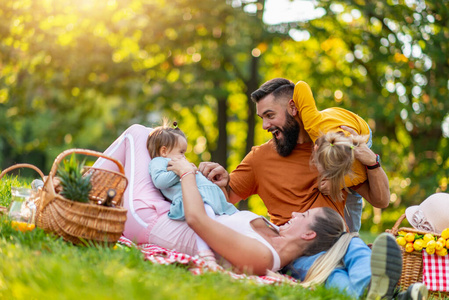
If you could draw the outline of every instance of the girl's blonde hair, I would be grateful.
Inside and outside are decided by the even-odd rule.
[[[355,159],[353,150],[362,143],[366,143],[367,139],[367,136],[345,136],[343,132],[330,132],[323,135],[316,140],[316,144],[318,147],[312,154],[312,162],[319,165],[323,168],[320,170],[319,185],[324,178],[330,181],[331,185],[330,196],[334,201],[344,201],[343,197],[342,188],[349,192],[344,179],[346,175],[352,176],[353,174],[351,169]]]
[[[160,156],[160,151],[163,146],[167,147],[169,151],[173,149],[177,144],[179,136],[180,137],[186,138],[185,134],[177,127],[177,122],[173,122],[173,126],[170,126],[168,121],[164,120],[162,126],[155,127],[150,133],[147,139],[147,147],[149,154],[151,158],[158,157]]]
[[[358,236],[358,232],[348,233],[346,231],[346,227],[343,218],[334,210],[328,207],[323,207],[323,215],[317,215],[316,218],[312,224],[310,224],[310,229],[316,232],[316,237],[302,255],[310,256],[325,251],[327,251],[315,261],[307,273],[306,278],[301,282],[301,286],[308,287],[324,283],[333,270],[343,264],[343,258],[345,255],[350,242],[352,238]]]

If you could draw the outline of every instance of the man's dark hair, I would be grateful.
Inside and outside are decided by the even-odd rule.
[[[251,94],[251,98],[253,102],[257,103],[271,93],[276,99],[280,96],[284,96],[293,97],[293,95],[295,84],[291,81],[287,79],[283,78],[276,78],[268,81],[261,85],[260,88],[255,91]]]

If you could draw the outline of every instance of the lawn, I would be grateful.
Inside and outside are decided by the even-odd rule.
[[[2,215],[0,219],[0,299],[351,299],[346,296],[320,287],[314,290],[304,289],[297,285],[282,284],[272,285],[263,285],[247,280],[236,280],[224,274],[212,273],[201,275],[193,275],[182,265],[159,265],[144,261],[143,256],[139,250],[122,246],[111,248],[81,247],[72,245],[38,228],[30,232],[23,233],[12,228],[9,219]],[[0,205],[8,206],[10,199],[10,184],[28,186],[28,180],[18,181],[17,178],[7,176],[0,182]]]

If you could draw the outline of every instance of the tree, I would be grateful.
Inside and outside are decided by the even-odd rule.
[[[252,37],[256,32],[259,36],[264,32],[259,17],[249,15],[243,11],[243,5],[234,7],[224,1],[207,1],[203,2],[180,0],[168,3],[164,1],[149,0],[121,2],[117,1],[80,3],[76,1],[53,1],[42,3],[23,1],[3,1],[0,10],[3,17],[0,23],[3,75],[0,84],[0,112],[3,117],[0,148],[5,155],[0,161],[4,167],[36,151],[49,158],[45,164],[48,168],[53,158],[63,149],[75,146],[101,150],[131,122],[154,123],[164,114],[183,119],[185,124],[193,124],[192,136],[205,144],[196,151],[208,159],[212,151],[213,158],[226,166],[228,153],[228,140],[227,127],[229,123],[245,123],[244,118],[255,119],[251,105],[247,116],[234,110],[240,108],[241,95],[248,93],[246,85],[255,83],[256,69],[248,72],[249,60],[258,58],[250,53],[258,43]],[[239,152],[245,137],[238,133],[238,141],[232,141],[233,147]],[[40,159],[36,164],[45,167]]]

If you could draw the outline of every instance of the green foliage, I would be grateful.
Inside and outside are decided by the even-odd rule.
[[[91,174],[84,176],[82,171],[84,166],[84,162],[78,162],[76,159],[75,154],[72,154],[69,160],[64,159],[62,168],[58,168],[57,173],[62,189],[63,190],[59,193],[67,199],[74,201],[83,202],[85,203],[89,202],[89,194],[92,188],[92,185],[90,181]]]
[[[5,176],[2,179],[0,187],[0,205],[6,207],[10,204],[11,198],[12,197],[11,192],[11,186],[18,183],[17,177]]]
[[[9,121],[0,124],[0,154],[0,164],[8,166],[13,159],[31,159],[38,155],[45,155],[36,164],[42,169],[49,168],[53,158],[64,149],[76,147],[103,150],[126,127],[133,123],[152,125],[166,115],[183,123],[194,123],[191,136],[196,149],[202,149],[201,156],[212,157],[225,165],[227,161],[227,134],[226,130],[228,98],[233,93],[244,94],[257,86],[257,69],[251,70],[251,51],[263,40],[266,44],[273,33],[268,32],[261,22],[262,4],[256,15],[244,13],[245,3],[232,6],[227,1],[219,0],[205,1],[177,0],[167,3],[155,0],[92,2],[80,4],[78,0],[50,1],[41,3],[5,0],[0,5],[1,22],[0,41],[2,69],[0,84],[0,115]],[[213,117],[206,118],[203,111],[210,106]],[[228,83],[234,81],[239,84],[229,87]],[[183,110],[184,106],[191,111],[186,114]],[[236,121],[246,123],[245,118]]]

